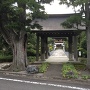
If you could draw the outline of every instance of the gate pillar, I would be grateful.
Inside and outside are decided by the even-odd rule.
[[[45,59],[45,40],[44,36],[41,36],[41,60],[44,61]]]
[[[73,60],[72,49],[72,36],[69,36],[68,39],[68,46],[69,56],[69,60]]]
[[[73,36],[73,44],[74,56],[75,61],[78,61],[78,57],[77,44],[77,36]]]
[[[37,39],[36,42],[37,42],[36,45],[37,43],[36,48],[36,61],[40,60],[39,59],[39,35],[37,35]]]

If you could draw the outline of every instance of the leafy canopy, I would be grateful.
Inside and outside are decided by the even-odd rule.
[[[45,11],[44,6],[39,3],[42,1],[42,2],[45,1],[45,0],[0,0],[0,21],[4,23],[4,28],[8,30],[12,30],[16,33],[19,34],[17,33],[21,31],[19,30],[23,30],[23,27],[30,27],[27,29],[36,28],[34,27],[39,28],[41,29],[41,27],[36,20],[34,23],[34,20],[38,18],[45,19],[47,15],[46,15]],[[29,11],[26,15],[26,10],[30,10]],[[20,20],[20,17],[24,17],[22,18]]]
[[[90,21],[87,19],[86,14],[87,12],[86,12],[86,8],[89,3],[89,0],[60,0],[60,4],[64,4],[67,5],[69,7],[69,6],[73,6],[73,8],[75,12],[75,14],[71,16],[70,16],[70,18],[67,19],[65,22],[62,23],[62,24],[65,28],[72,28],[72,27],[76,27],[78,29],[78,25],[82,25],[83,22],[83,25],[86,25],[87,23],[90,23]],[[78,10],[76,8],[78,7]],[[78,6],[79,6],[79,7]],[[78,14],[77,14],[78,13]]]

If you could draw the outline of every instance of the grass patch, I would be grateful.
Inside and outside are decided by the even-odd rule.
[[[64,78],[78,78],[78,72],[75,68],[73,64],[69,63],[64,63],[62,69],[62,74]]]
[[[49,63],[42,63],[39,68],[39,72],[42,73],[46,72],[49,65]]]
[[[76,62],[72,63],[64,63],[62,69],[62,76],[65,78],[69,78],[67,79],[74,78],[75,79],[76,77],[76,79],[80,78],[85,80],[90,79],[90,76],[87,72],[87,68],[85,64],[79,63],[74,63]],[[84,73],[82,73],[83,70]]]
[[[82,75],[82,79],[86,80],[89,79],[90,79],[90,75]]]

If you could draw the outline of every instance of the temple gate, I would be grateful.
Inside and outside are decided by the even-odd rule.
[[[37,37],[37,43],[36,47],[37,45],[36,50],[37,48],[36,53],[37,54],[36,57],[37,62],[39,59],[39,40],[41,37],[41,60],[43,61],[48,58],[48,37],[58,38],[56,37],[61,38],[61,37],[63,38],[67,37],[68,39],[68,46],[69,56],[69,60],[73,60],[73,55],[74,53],[74,60],[76,60],[77,62],[78,58],[77,43],[77,35],[78,35],[83,31],[86,29],[83,27],[79,27],[80,30],[78,30],[75,28],[70,28],[72,29],[68,28],[63,28],[61,24],[63,22],[72,15],[74,14],[51,14],[50,16],[50,13],[48,19],[44,20],[37,19],[38,23],[42,26],[43,26],[43,29],[41,30],[35,29],[30,32],[35,33],[36,33]],[[73,49],[73,52],[72,51]]]

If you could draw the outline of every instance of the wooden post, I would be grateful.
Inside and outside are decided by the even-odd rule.
[[[46,36],[45,43],[45,51],[46,51],[45,55],[45,59],[49,58],[48,57],[48,41]]]
[[[36,61],[40,60],[39,59],[39,36],[37,34],[37,38],[36,43],[37,41],[36,50]]]
[[[41,60],[44,61],[45,59],[45,47],[44,42],[44,38],[45,37],[41,36]]]
[[[74,57],[75,61],[78,61],[78,57],[77,44],[77,36],[73,36],[73,45],[74,53]]]
[[[73,60],[72,55],[72,36],[69,36],[68,39],[68,44],[69,48],[68,46],[69,52],[69,60]]]

